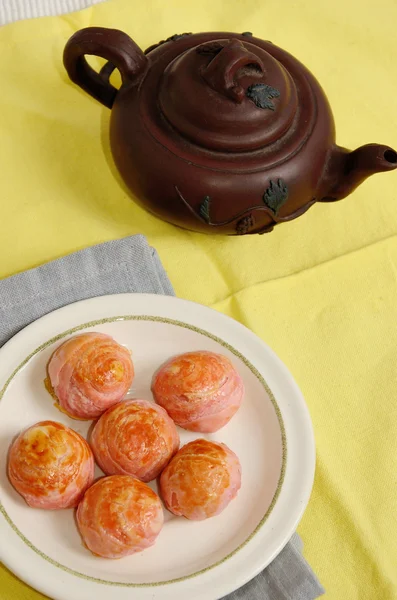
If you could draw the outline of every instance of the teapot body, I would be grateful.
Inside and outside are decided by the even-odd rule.
[[[300,215],[327,192],[321,188],[324,172],[335,141],[334,123],[326,97],[311,73],[287,53],[269,42],[257,39],[251,40],[273,56],[290,72],[295,71],[308,98],[294,116],[294,120],[285,135],[266,147],[247,152],[219,152],[208,147],[210,143],[200,146],[179,134],[158,107],[158,87],[163,73],[175,58],[190,47],[230,38],[232,34],[212,33],[191,35],[160,45],[149,52],[150,67],[141,82],[123,85],[116,97],[113,105],[110,126],[110,142],[115,163],[123,179],[139,204],[160,218],[187,229],[210,233],[234,234],[263,233],[271,230],[276,223],[292,219]],[[247,43],[247,37],[232,35]]]

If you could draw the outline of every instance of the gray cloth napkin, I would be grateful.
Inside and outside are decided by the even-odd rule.
[[[101,295],[129,292],[152,293],[174,295],[173,289],[156,251],[149,246],[144,236],[138,235],[124,239],[109,242],[83,250],[28,271],[0,281],[0,346],[17,332],[34,320],[51,311],[73,302]],[[325,592],[308,564],[302,556],[302,542],[296,533],[292,539],[274,561],[260,575],[238,590],[226,597],[229,600],[313,600]]]

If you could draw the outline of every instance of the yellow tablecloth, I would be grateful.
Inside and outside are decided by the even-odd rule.
[[[0,233],[0,276],[7,276],[89,245],[141,231],[157,249],[179,296],[207,304],[240,320],[271,345],[288,366],[304,392],[313,418],[318,450],[317,472],[312,498],[299,529],[305,544],[305,554],[326,588],[328,600],[397,600],[397,401],[397,174],[378,175],[367,181],[353,196],[335,205],[316,205],[305,216],[262,237],[214,238],[179,230],[148,215],[128,198],[112,176],[101,143],[110,113],[67,81],[61,60],[64,43],[75,30],[94,24],[125,29],[143,48],[176,32],[208,30],[252,31],[297,55],[319,77],[334,110],[339,143],[351,148],[372,141],[397,146],[396,0],[336,0],[327,3],[317,0],[296,0],[282,3],[278,0],[201,0],[195,3],[184,0],[115,0],[73,15],[19,23],[0,29],[0,186],[1,208]],[[2,600],[37,600],[42,597],[1,568],[0,595]]]

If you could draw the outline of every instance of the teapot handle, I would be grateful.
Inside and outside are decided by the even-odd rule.
[[[99,27],[89,27],[76,32],[69,40],[64,48],[63,62],[70,79],[89,94],[107,107],[111,109],[118,90],[108,82],[109,74],[115,67],[119,69],[123,84],[135,79],[139,75],[143,74],[147,68],[148,60],[142,51],[128,35],[118,30]],[[108,64],[98,73],[90,67],[85,58],[86,54],[99,56],[108,60]]]

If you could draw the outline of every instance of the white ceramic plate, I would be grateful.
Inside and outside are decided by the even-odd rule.
[[[33,587],[56,600],[108,600],[109,595],[115,600],[216,600],[233,591],[255,576],[274,559],[292,535],[308,502],[314,476],[315,450],[311,422],[303,397],[286,368],[270,349],[250,331],[235,321],[206,307],[171,297],[133,294],[125,294],[97,298],[70,305],[43,317],[19,333],[0,350],[0,527],[0,558],[8,568]],[[241,408],[228,425],[216,433],[202,436],[224,442],[239,456],[242,466],[242,486],[238,496],[221,515],[205,521],[193,522],[166,513],[165,525],[155,545],[142,553],[118,560],[106,560],[94,556],[84,548],[75,526],[73,510],[47,511],[29,508],[11,486],[6,475],[7,452],[11,440],[23,429],[41,420],[50,419],[62,422],[85,436],[90,423],[70,419],[58,410],[43,385],[48,359],[55,348],[67,337],[82,329],[106,332],[132,350],[136,373],[130,396],[152,399],[150,388],[152,373],[170,356],[187,351],[202,349],[223,353],[231,358],[244,379],[246,394]],[[180,430],[182,444],[201,436]]]

